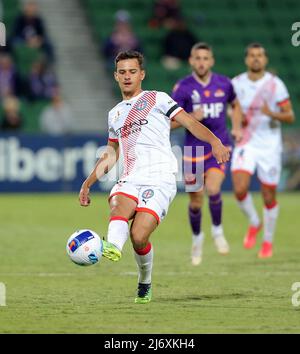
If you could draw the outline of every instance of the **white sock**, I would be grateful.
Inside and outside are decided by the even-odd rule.
[[[138,281],[140,283],[146,284],[150,284],[151,283],[151,279],[153,262],[153,248],[150,242],[148,245],[142,250],[137,251],[141,254],[138,254],[136,250],[134,250],[134,254],[137,265],[139,270],[139,274]]]
[[[222,224],[218,225],[212,225],[211,230],[212,236],[214,239],[220,236],[224,236],[224,233]]]
[[[259,218],[254,205],[251,194],[249,193],[247,193],[246,197],[241,201],[237,200],[238,204],[240,208],[244,213],[247,217],[249,221],[250,225],[257,227],[259,226],[260,222]]]
[[[108,230],[107,241],[113,244],[121,251],[122,251],[124,245],[128,238],[129,232],[128,221],[125,221],[128,219],[116,217],[112,217],[110,222],[109,225]]]
[[[204,243],[203,242],[204,238],[204,234],[201,230],[200,234],[196,235],[193,234],[192,237],[193,246],[195,243],[196,245]]]
[[[263,212],[264,216],[264,233],[263,240],[272,243],[273,241],[274,234],[277,220],[279,212],[279,205],[276,203],[273,207],[268,209],[269,208],[265,207]]]

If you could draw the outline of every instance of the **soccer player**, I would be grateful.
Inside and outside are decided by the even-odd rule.
[[[230,134],[226,126],[226,112],[228,103],[232,108],[232,128],[231,133],[237,142],[241,139],[241,118],[242,114],[240,106],[229,78],[211,71],[214,64],[214,58],[212,49],[207,43],[197,43],[192,47],[189,62],[193,73],[179,81],[174,87],[172,96],[175,101],[188,112],[207,127],[221,140],[223,144],[229,147],[231,146]],[[229,246],[224,235],[224,231],[222,225],[222,204],[221,187],[225,177],[226,163],[222,164],[218,164],[212,153],[211,146],[193,135],[189,130],[186,131],[185,146],[195,147],[200,146],[204,146],[204,153],[197,156],[194,151],[192,156],[185,154],[184,159],[186,167],[189,160],[192,165],[191,171],[185,172],[185,182],[187,186],[193,181],[195,181],[195,174],[200,174],[204,173],[204,184],[209,200],[209,206],[212,222],[211,233],[217,249],[220,254],[227,254],[229,251]],[[204,234],[201,228],[202,210],[204,191],[202,187],[201,189],[189,192],[190,199],[189,208],[189,219],[192,231],[192,246],[191,257],[193,265],[199,265],[202,260],[202,250]],[[197,163],[204,164],[204,168],[196,173],[195,169]],[[177,128],[180,122],[176,121],[172,123],[172,128]]]
[[[249,249],[255,246],[257,234],[263,228],[249,192],[249,188],[251,177],[256,170],[261,184],[261,190],[264,203],[263,219],[264,227],[263,244],[258,254],[258,258],[267,258],[272,256],[272,245],[279,208],[276,198],[276,187],[280,179],[282,142],[281,141],[281,123],[293,123],[294,115],[286,86],[278,77],[265,70],[268,60],[265,48],[260,43],[253,43],[246,48],[245,57],[245,63],[247,67],[247,72],[241,74],[232,80],[238,98],[241,104],[244,116],[243,138],[233,152],[231,169],[235,194],[240,208],[248,218],[250,224],[244,239],[244,248]]]
[[[177,170],[176,159],[172,152],[169,138],[170,132],[170,120],[174,119],[191,131],[200,139],[211,144],[213,153],[218,163],[225,163],[229,158],[228,150],[215,135],[195,119],[189,115],[166,93],[154,91],[143,91],[141,85],[145,75],[143,64],[143,57],[139,52],[131,51],[126,51],[118,54],[115,60],[116,69],[114,75],[122,93],[123,101],[116,105],[109,113],[108,119],[109,133],[107,148],[105,152],[97,162],[92,172],[83,183],[79,195],[79,201],[82,206],[88,206],[90,202],[89,192],[92,185],[113,167],[120,154],[123,160],[124,172],[112,190],[109,197],[110,217],[107,239],[104,243],[103,256],[113,261],[119,260],[125,242],[130,235],[139,272],[137,297],[135,303],[148,303],[151,299],[151,278],[153,259],[153,248],[149,240],[150,235],[167,214],[168,208],[176,193],[176,185],[175,174]],[[133,220],[129,231],[128,222]]]

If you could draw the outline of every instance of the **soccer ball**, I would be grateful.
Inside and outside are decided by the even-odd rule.
[[[72,261],[78,265],[85,266],[91,265],[96,263],[101,259],[103,249],[103,245],[102,241],[97,233],[91,230],[86,229],[77,231],[70,236],[67,242],[66,251]]]

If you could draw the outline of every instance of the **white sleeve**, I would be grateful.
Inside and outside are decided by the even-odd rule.
[[[286,86],[283,82],[283,81],[278,78],[277,77],[276,84],[275,97],[276,103],[279,107],[280,106],[285,103],[289,100],[289,94]]]
[[[177,103],[177,102],[172,99],[169,95],[163,92],[157,92],[156,101],[157,106],[164,115],[170,119],[174,118],[176,114],[183,110]]]
[[[108,140],[114,142],[118,142],[118,137],[113,127],[112,126],[111,122],[112,118],[110,113],[109,112],[108,119]]]

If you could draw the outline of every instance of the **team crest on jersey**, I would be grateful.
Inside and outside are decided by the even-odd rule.
[[[139,102],[135,108],[136,110],[140,111],[144,110],[147,106],[147,101],[145,100],[141,100],[143,101]]]
[[[142,198],[145,199],[149,199],[153,197],[154,195],[154,191],[152,189],[148,189],[144,191],[142,195]]]
[[[217,89],[215,93],[214,94],[215,97],[224,97],[225,96],[225,92],[221,89]]]
[[[208,98],[209,96],[210,98],[211,92],[209,90],[205,90],[204,92],[204,96]]]

